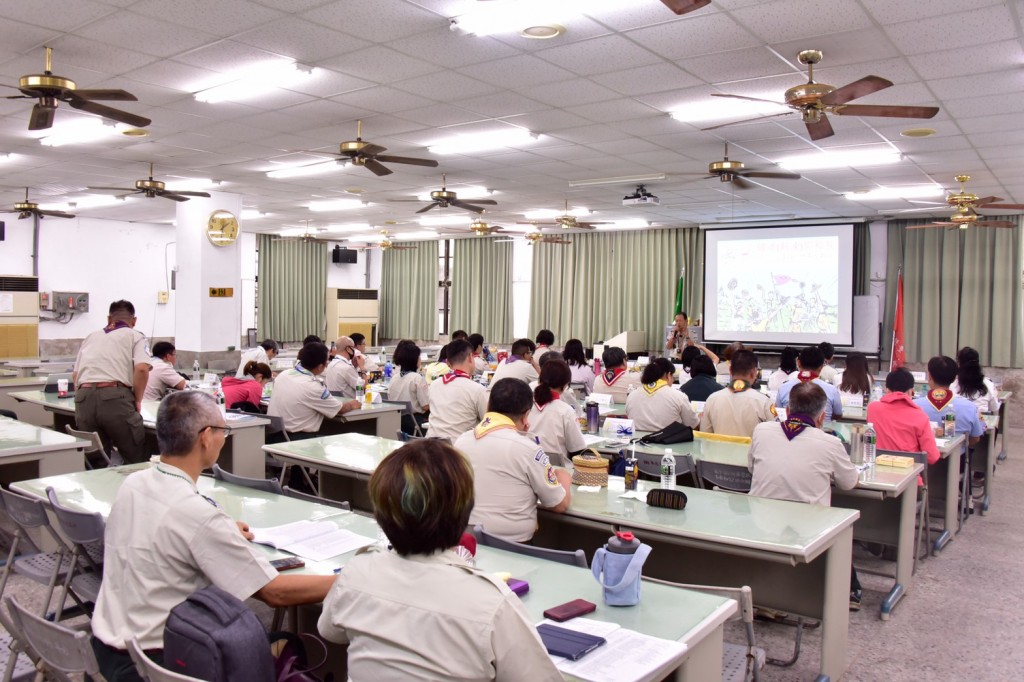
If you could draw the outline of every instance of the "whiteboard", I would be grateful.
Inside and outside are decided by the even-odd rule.
[[[855,296],[853,311],[853,345],[851,350],[867,353],[879,353],[879,340],[880,304],[878,296]]]

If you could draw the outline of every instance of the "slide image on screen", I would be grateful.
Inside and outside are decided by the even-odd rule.
[[[709,340],[773,343],[815,343],[826,340],[843,346],[852,342],[852,226],[816,226],[811,227],[774,228],[709,231],[706,237],[705,270],[705,338]]]

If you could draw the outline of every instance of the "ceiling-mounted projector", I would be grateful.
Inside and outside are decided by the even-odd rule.
[[[639,205],[660,205],[660,200],[654,195],[647,191],[644,185],[639,184],[634,194],[623,197],[622,203],[624,206]]]

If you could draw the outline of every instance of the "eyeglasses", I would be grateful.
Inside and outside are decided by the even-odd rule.
[[[208,429],[218,430],[222,431],[226,434],[231,431],[231,427],[224,426],[208,425],[199,430],[198,434],[200,434],[204,431]]]

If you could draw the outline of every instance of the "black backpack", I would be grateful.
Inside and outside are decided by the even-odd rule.
[[[685,442],[691,442],[694,440],[693,429],[679,422],[673,422],[673,423],[658,431],[649,434],[635,441],[642,444],[671,444]]]

